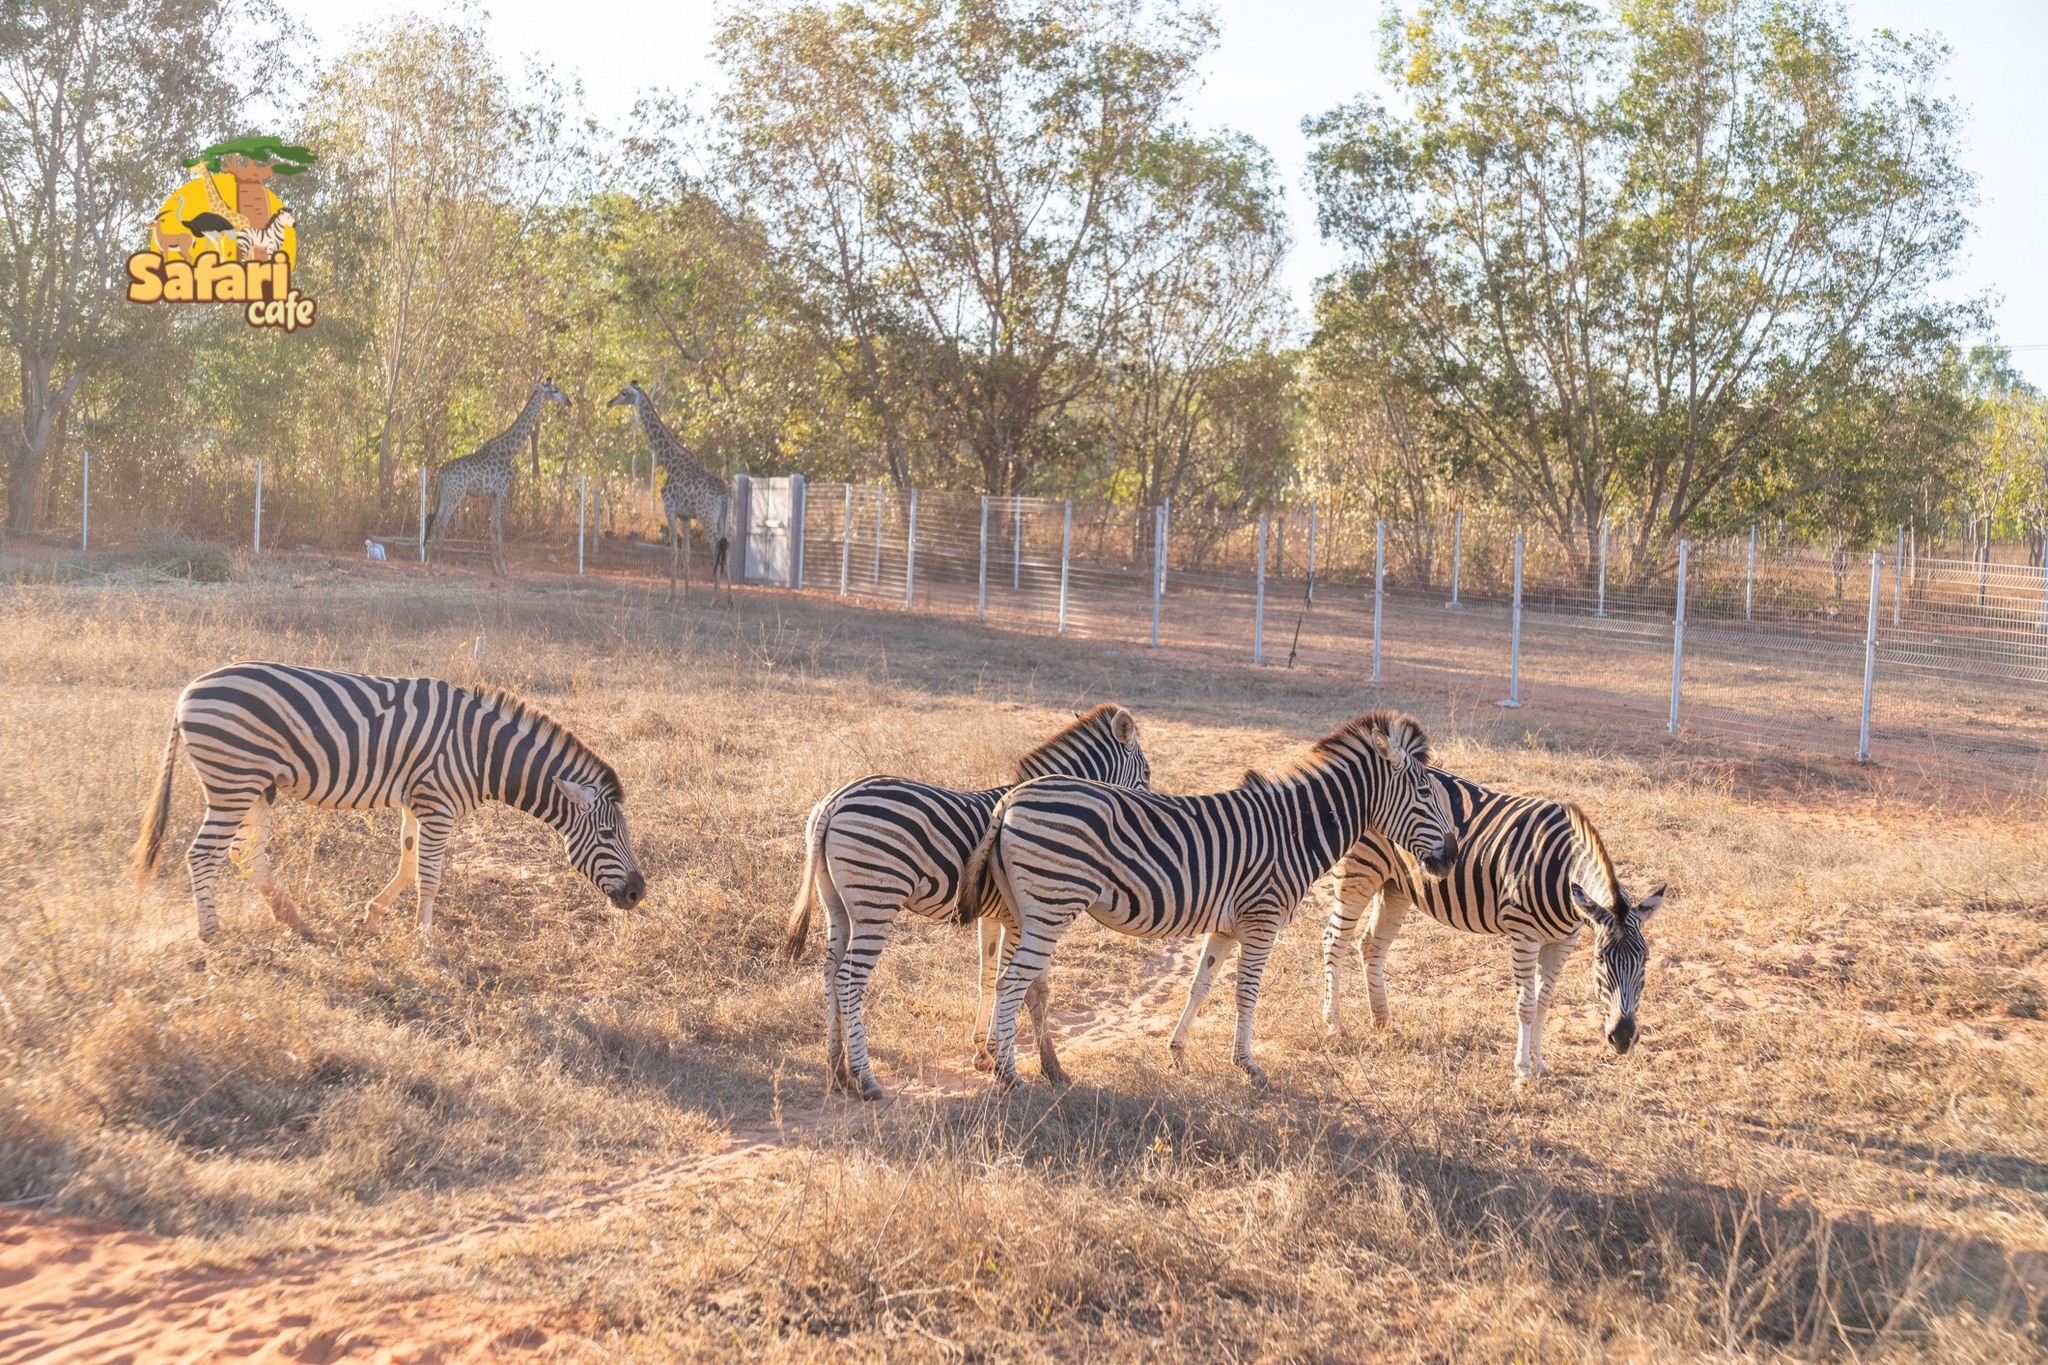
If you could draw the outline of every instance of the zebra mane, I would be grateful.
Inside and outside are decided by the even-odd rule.
[[[1331,758],[1342,753],[1348,747],[1347,741],[1374,735],[1386,740],[1396,723],[1404,721],[1414,726],[1413,718],[1393,709],[1378,709],[1358,715],[1332,733],[1316,741],[1306,756],[1291,762],[1274,773],[1247,772],[1238,788],[1250,790],[1275,787],[1303,775],[1320,771]],[[1421,760],[1427,766],[1433,761],[1426,751]]]
[[[1578,872],[1591,870],[1604,882],[1608,897],[1608,909],[1620,915],[1628,903],[1624,895],[1610,857],[1596,828],[1582,809],[1575,803],[1563,802],[1578,848]]]
[[[555,746],[567,755],[578,760],[592,772],[600,788],[614,803],[624,803],[623,786],[614,769],[565,725],[529,702],[502,688],[486,687],[468,690],[507,723],[523,728]]]
[[[1109,727],[1113,716],[1122,709],[1118,703],[1104,702],[1081,714],[1048,739],[1019,757],[1016,767],[1016,781],[1023,782],[1042,774],[1036,770],[1036,761],[1051,757],[1076,735],[1089,731],[1098,731],[1114,739]]]

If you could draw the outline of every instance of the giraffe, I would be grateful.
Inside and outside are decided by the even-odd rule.
[[[511,427],[488,440],[471,453],[440,466],[436,507],[426,522],[429,541],[445,571],[445,540],[450,520],[469,496],[488,495],[492,501],[493,570],[500,575],[506,573],[502,531],[504,504],[515,474],[515,457],[537,427],[543,402],[552,401],[570,407],[570,398],[549,379],[540,380]]]
[[[684,523],[695,521],[713,545],[712,590],[715,598],[720,573],[725,575],[727,605],[732,603],[731,578],[728,562],[729,536],[728,518],[732,505],[730,489],[723,479],[707,471],[662,421],[650,397],[634,379],[611,400],[608,406],[634,406],[650,443],[653,458],[666,473],[662,488],[662,500],[671,538],[672,554],[669,601],[673,602],[679,558],[681,562],[685,604],[689,599],[688,555],[690,542]]]

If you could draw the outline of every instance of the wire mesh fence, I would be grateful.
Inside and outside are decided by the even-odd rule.
[[[1231,525],[1178,516],[1172,508],[1129,508],[1046,499],[812,484],[803,587],[904,610],[979,617],[993,625],[1222,658],[1331,670],[1394,684],[1445,682],[1635,727],[1666,727],[1915,769],[1980,777],[1988,789],[2048,790],[2048,576],[2032,565],[1889,551],[1862,554],[1769,544],[1757,536],[1683,545],[1683,626],[1679,553],[1647,555],[1614,531],[1575,549],[1525,535],[1518,594],[1512,526],[1460,517],[1406,527],[1328,519],[1306,507]]]

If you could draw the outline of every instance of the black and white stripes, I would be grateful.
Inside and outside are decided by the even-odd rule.
[[[801,954],[815,899],[826,907],[829,928],[825,972],[828,1073],[833,1081],[869,1099],[883,1093],[870,1068],[863,1025],[866,988],[897,914],[905,909],[933,919],[960,913],[970,921],[982,916],[984,899],[962,908],[959,897],[964,864],[986,835],[992,813],[1008,786],[968,793],[897,777],[868,777],[836,790],[814,806],[805,830],[805,863],[788,925],[784,954],[792,960]],[[1019,782],[1049,774],[1066,774],[1141,787],[1151,776],[1134,717],[1122,707],[1106,703],[1086,713],[1018,761]],[[976,1035],[983,1031],[991,1008],[995,921],[983,921],[983,995]],[[1041,993],[1034,997],[1034,1019],[1042,1057],[1050,1057]]]
[[[1253,1014],[1266,957],[1310,884],[1368,830],[1377,831],[1439,871],[1455,852],[1440,793],[1426,778],[1427,738],[1412,717],[1375,711],[1362,715],[1317,743],[1309,757],[1278,776],[1251,775],[1235,790],[1204,796],[1170,796],[1066,778],[1046,778],[1017,787],[998,804],[988,837],[969,862],[960,903],[965,918],[984,902],[984,881],[995,884],[1015,947],[1002,971],[992,1030],[995,1072],[1004,1083],[1015,1084],[1015,1017],[1026,992],[1045,972],[1058,939],[1082,912],[1123,933],[1156,937],[1206,934],[1208,941],[1173,1043],[1177,1060],[1226,945],[1236,943],[1239,954],[1235,1060],[1259,1083],[1265,1079],[1250,1052]]]
[[[1509,937],[1518,997],[1519,1035],[1514,1067],[1520,1080],[1543,1076],[1542,1032],[1557,981],[1584,925],[1593,925],[1596,951],[1595,985],[1607,1012],[1604,1034],[1618,1053],[1632,1045],[1648,950],[1641,929],[1663,900],[1663,886],[1631,902],[1597,832],[1577,806],[1502,793],[1438,770],[1431,770],[1454,822],[1459,854],[1441,880],[1422,877],[1412,859],[1383,837],[1371,834],[1349,849],[1338,868],[1332,910],[1324,935],[1325,1021],[1332,1032],[1342,1032],[1339,970],[1344,947],[1357,942],[1376,1026],[1389,1022],[1384,975],[1385,959],[1409,906],[1418,904],[1433,918],[1455,929]],[[1364,939],[1359,939],[1360,920],[1371,910]]]
[[[275,915],[304,934],[304,922],[276,886],[267,846],[272,807],[280,795],[329,809],[402,809],[401,861],[398,873],[370,903],[365,928],[373,928],[409,880],[418,883],[420,929],[428,934],[448,840],[458,819],[485,801],[501,801],[562,831],[570,862],[621,908],[638,904],[646,884],[631,851],[618,775],[564,726],[505,693],[468,690],[438,679],[378,677],[267,663],[244,663],[195,678],[180,696],[156,791],[133,852],[138,885],[151,877],[161,856],[178,749],[182,741],[205,792],[208,809],[187,855],[202,939],[216,934],[215,884],[229,847],[245,823],[250,827],[250,872]]]

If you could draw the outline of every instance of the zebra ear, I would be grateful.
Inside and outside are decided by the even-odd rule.
[[[564,778],[556,777],[556,784],[571,801],[584,810],[588,810],[594,806],[598,798],[598,790],[594,787]]]
[[[1639,924],[1654,915],[1661,906],[1667,892],[1667,886],[1661,884],[1637,901],[1633,907],[1635,919]]]
[[[1406,759],[1421,765],[1427,765],[1430,760],[1430,746],[1427,734],[1413,717],[1402,715],[1395,720],[1388,730],[1388,746],[1394,757]]]
[[[1127,711],[1120,709],[1113,713],[1111,728],[1112,735],[1119,744],[1129,746],[1137,740],[1138,728],[1135,717]]]
[[[1614,915],[1610,908],[1598,904],[1589,897],[1582,887],[1574,884],[1571,888],[1574,904],[1584,918],[1597,925],[1611,930],[1615,925]]]

